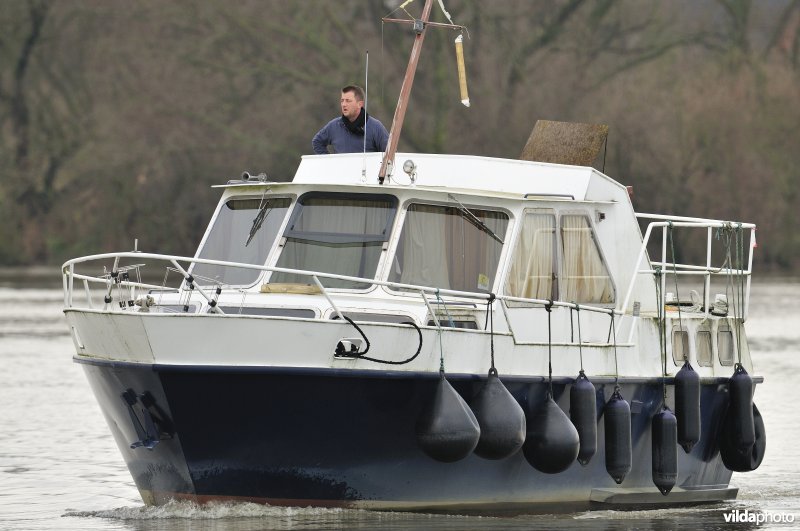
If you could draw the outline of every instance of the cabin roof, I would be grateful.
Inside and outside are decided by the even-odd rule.
[[[411,185],[411,178],[401,169],[404,162],[411,159],[416,165],[416,179],[413,186],[421,188],[445,188],[450,191],[479,192],[494,195],[531,197],[585,201],[619,201],[627,198],[625,187],[591,167],[578,166],[464,155],[452,155],[409,153],[396,153],[397,166],[392,173],[391,184],[387,178],[386,185]],[[357,154],[309,155],[303,156],[292,183],[312,185],[377,185],[382,153]]]

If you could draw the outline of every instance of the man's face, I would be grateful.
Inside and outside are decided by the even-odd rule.
[[[363,101],[358,101],[354,92],[351,91],[342,93],[340,102],[342,114],[351,121],[355,121],[358,116],[363,105]]]

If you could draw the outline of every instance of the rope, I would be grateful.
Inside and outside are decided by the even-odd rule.
[[[400,361],[390,360],[386,360],[365,356],[365,354],[370,350],[371,345],[363,330],[350,318],[343,315],[344,319],[352,325],[359,333],[365,341],[367,346],[363,353],[355,353],[352,357],[372,362],[393,365],[400,365],[409,363],[415,359],[420,354],[423,343],[423,340],[420,328],[413,321],[406,321],[399,324],[407,324],[413,326],[417,331],[419,338],[419,344],[415,354],[408,358]]]
[[[449,13],[445,8],[443,2],[443,0],[438,0],[438,3],[441,10],[451,25],[455,25]]]
[[[574,342],[574,334],[573,313],[573,308],[571,307],[569,308],[570,324],[570,343]],[[577,308],[577,303],[572,302],[576,305]]]
[[[580,363],[580,372],[583,373],[584,369],[582,353],[582,340],[580,320],[580,312],[579,314],[580,309],[579,305],[575,302],[575,310],[577,314],[577,321],[578,335],[579,339],[578,340]],[[570,309],[570,315],[572,318],[572,309]]]
[[[723,228],[718,228],[716,236],[719,240],[721,233],[726,249],[726,259],[720,270],[727,266],[727,280],[725,294],[727,299],[730,291],[730,301],[736,329],[738,365],[741,365],[741,333],[740,320],[743,316],[744,294],[745,289],[743,260],[744,256],[744,236],[741,222],[734,225],[730,223]],[[733,278],[734,274],[738,277],[738,284],[734,286]],[[731,255],[731,245],[734,245],[734,256]]]
[[[549,392],[551,398],[553,396],[552,385],[552,347],[551,324],[551,315],[553,303],[552,299],[544,306],[547,312],[548,324],[548,359],[549,381]]]
[[[740,366],[742,362],[741,355],[741,321],[744,315],[744,268],[743,264],[744,256],[744,235],[741,223],[733,230],[736,235],[737,274],[739,281],[738,305],[739,309],[738,316],[734,306],[734,321],[736,325],[737,345],[738,362]]]
[[[489,373],[491,375],[497,375],[497,371],[495,367],[494,343],[493,340],[494,333],[493,328],[493,312],[492,305],[496,297],[494,293],[490,293],[490,296],[487,302],[487,319],[489,319],[490,327],[490,347],[491,367]]]
[[[386,17],[390,16],[397,12],[397,11],[402,10],[406,12],[407,15],[408,13],[405,9],[408,5],[412,3],[414,0],[406,0],[406,1],[390,12],[386,15]]]
[[[438,328],[438,334],[440,350],[440,365],[439,370],[440,376],[444,377],[445,369],[443,355],[443,345],[442,330],[440,325]]]
[[[165,290],[168,275],[170,271],[169,267],[168,267],[166,268],[165,269],[165,273],[164,278],[162,282],[161,288],[162,288],[159,292],[159,297],[157,302],[157,306],[161,304],[162,297]]]
[[[443,354],[443,345],[442,328],[439,322],[438,331],[438,335],[440,350],[440,364],[439,371],[441,377],[444,377],[445,370]],[[437,288],[435,293],[437,301],[437,310],[441,299],[439,295],[439,289]],[[449,313],[445,305],[445,309],[449,319]],[[454,326],[450,318],[450,323],[453,328]],[[438,321],[438,318],[435,320]]]
[[[666,355],[665,314],[660,279],[663,273],[660,267],[655,267],[656,292],[658,313],[660,354],[662,362],[662,395],[663,403],[665,406],[667,397],[666,386]]]
[[[618,388],[619,384],[619,379],[618,358],[616,337],[615,328],[615,315],[612,309],[611,315],[610,313],[611,319],[611,325],[613,333],[613,343],[615,362],[615,384]]]
[[[682,326],[681,303],[679,293],[679,288],[675,252],[673,236],[674,229],[672,221],[668,221],[668,235],[671,249],[673,270],[673,275],[675,283],[675,290],[679,321],[679,331],[683,332]],[[688,352],[683,352],[684,360],[688,360]]]
[[[443,307],[448,320],[448,323],[451,328],[455,328],[455,324],[452,318],[446,305],[439,295],[439,288],[437,288],[435,293],[437,301],[437,310],[439,307]]]

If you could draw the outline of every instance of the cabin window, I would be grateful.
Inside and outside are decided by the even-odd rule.
[[[508,223],[508,216],[500,212],[455,206],[443,206],[420,204],[412,204],[408,210],[389,276],[389,281],[471,292],[488,292],[492,289],[502,248],[502,243]]]
[[[726,326],[720,326],[717,337],[717,341],[718,355],[720,363],[728,366],[733,365],[734,359],[734,344],[732,331]]]
[[[560,287],[562,300],[581,303],[614,303],[614,288],[609,274],[603,260],[588,218],[584,215],[563,215],[561,220],[562,254],[561,278]]]
[[[301,197],[284,234],[286,241],[275,267],[321,272],[363,278],[374,278],[384,242],[388,240],[396,210],[396,197],[383,194],[368,195],[364,194],[328,193],[312,192]],[[269,283],[287,283],[314,284],[312,276],[306,275],[274,272]],[[321,284],[330,288],[363,289],[371,285],[366,282],[354,282],[320,277]]]
[[[463,329],[478,330],[478,324],[473,320],[457,320],[439,319],[439,323],[440,327],[445,328],[454,328]],[[432,319],[427,321],[427,326],[436,326],[436,322]]]
[[[711,366],[713,361],[712,350],[712,339],[711,332],[707,330],[701,330],[696,333],[697,362],[701,366]]]
[[[674,330],[672,336],[672,351],[674,363],[677,365],[682,365],[684,361],[689,360],[689,336],[687,331],[683,330]]]
[[[375,322],[382,323],[405,324],[414,321],[413,318],[405,315],[395,314],[385,314],[361,312],[342,312],[343,316],[351,319],[356,322]],[[333,313],[330,318],[332,320],[339,320],[340,318],[337,313]]]
[[[237,199],[228,200],[221,208],[197,258],[264,265],[291,202],[290,198],[268,198]],[[191,272],[199,284],[252,285],[263,271],[258,270],[196,263]]]
[[[515,249],[505,290],[508,295],[525,298],[540,299],[557,299],[557,286],[554,281],[555,275],[556,253],[556,223],[554,215],[541,213],[527,213],[523,219],[520,237]]]

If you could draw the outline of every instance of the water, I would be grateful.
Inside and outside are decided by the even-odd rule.
[[[629,512],[605,511],[500,518],[369,512],[353,510],[269,507],[251,504],[218,504],[201,507],[188,503],[176,503],[161,507],[144,507],[79,366],[71,362],[73,347],[61,312],[62,300],[59,289],[15,289],[0,281],[0,529],[19,529],[224,530],[352,528],[413,529],[673,529],[679,526],[709,529],[800,528],[800,425],[797,421],[800,393],[800,282],[754,283],[748,329],[757,374],[765,376],[765,384],[758,387],[755,398],[765,420],[767,436],[767,455],[758,471],[734,475],[731,483],[741,488],[738,501],[702,507]],[[778,523],[725,523],[724,514],[736,511],[796,519],[794,524]]]

